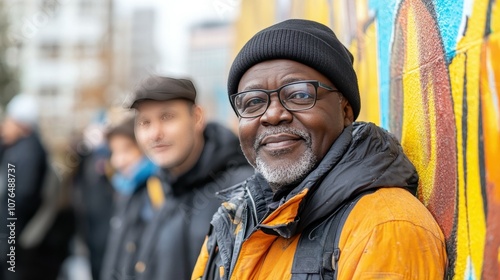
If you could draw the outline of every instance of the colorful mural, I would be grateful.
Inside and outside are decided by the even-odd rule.
[[[286,18],[307,18],[322,22],[332,27],[342,41],[349,46],[355,57],[355,65],[362,94],[362,110],[359,120],[372,121],[388,129],[400,139],[406,152],[417,168],[421,178],[418,196],[436,217],[446,237],[449,257],[449,279],[500,279],[500,0],[466,0],[462,1],[436,0],[277,0],[273,3],[259,1],[243,0],[241,18],[238,24],[246,28],[238,33],[240,45],[261,28]],[[254,13],[244,9],[250,5],[256,10],[267,8],[268,13]]]

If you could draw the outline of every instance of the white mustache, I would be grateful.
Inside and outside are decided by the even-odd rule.
[[[310,134],[306,131],[293,128],[284,126],[278,126],[276,127],[274,126],[267,129],[267,130],[262,133],[258,135],[254,143],[254,150],[257,150],[256,151],[261,147],[260,144],[264,138],[268,136],[277,134],[284,133],[295,135],[305,139],[306,143],[306,145],[310,146],[311,144],[311,139]]]

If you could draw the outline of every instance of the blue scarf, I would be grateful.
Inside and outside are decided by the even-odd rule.
[[[119,193],[123,195],[130,195],[134,193],[140,186],[144,184],[149,177],[157,172],[158,169],[148,158],[144,157],[138,162],[132,168],[131,174],[127,175],[117,172],[113,175],[112,180],[112,184],[115,190]]]

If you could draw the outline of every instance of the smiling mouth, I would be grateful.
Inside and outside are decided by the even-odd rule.
[[[169,148],[172,145],[165,144],[161,144],[159,145],[155,145],[150,148],[153,150],[161,150]]]
[[[293,146],[304,140],[303,138],[297,135],[293,134],[285,134],[277,134],[271,135],[264,137],[260,143],[259,148],[269,151],[281,151],[280,154],[287,151],[292,150]]]
[[[263,145],[268,148],[284,148],[297,142],[299,140],[285,140],[287,141],[274,142]]]

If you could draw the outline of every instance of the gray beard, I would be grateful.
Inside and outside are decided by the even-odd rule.
[[[272,127],[262,134],[258,136],[254,144],[254,148],[256,152],[256,167],[257,172],[261,173],[275,193],[283,188],[301,180],[306,177],[309,172],[313,169],[317,162],[317,159],[312,150],[312,144],[310,135],[307,132],[287,127],[279,126],[281,127]],[[259,144],[264,137],[280,133],[287,133],[297,135],[303,138],[306,143],[306,150],[299,159],[285,160],[276,160],[281,161],[274,165],[270,165],[263,160],[259,153]],[[290,152],[289,148],[274,152],[272,155],[277,157]]]

